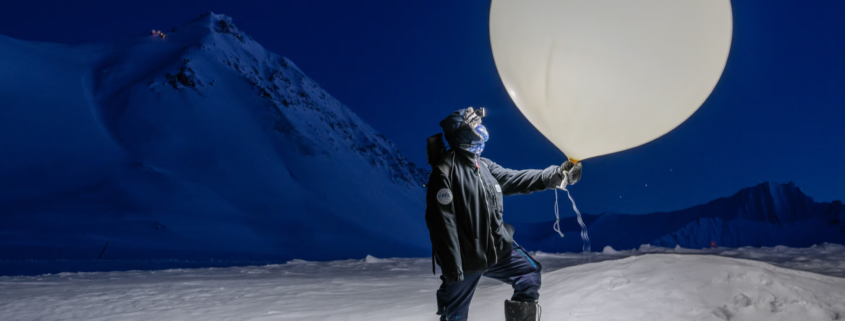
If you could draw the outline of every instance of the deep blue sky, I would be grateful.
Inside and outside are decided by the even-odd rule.
[[[303,71],[395,143],[414,163],[425,165],[424,138],[439,131],[438,122],[451,111],[468,106],[487,106],[491,115],[484,119],[492,137],[484,155],[510,168],[540,168],[563,161],[565,157],[527,122],[505,93],[494,65],[488,39],[489,2],[444,0],[410,1],[304,1],[28,1],[5,2],[0,13],[0,34],[25,40],[67,43],[105,42],[147,33],[151,29],[168,30],[208,10],[229,15],[239,27],[270,50],[293,60]],[[734,0],[734,39],[726,70],[715,91],[699,111],[677,129],[654,142],[635,149],[586,161],[583,182],[571,189],[582,210],[590,213],[607,212],[641,213],[687,208],[765,181],[794,182],[817,200],[845,199],[845,29],[845,0],[801,1]],[[549,192],[528,196],[509,197],[504,208],[509,221],[538,221],[552,219],[553,194]],[[571,213],[566,204],[561,213]]]

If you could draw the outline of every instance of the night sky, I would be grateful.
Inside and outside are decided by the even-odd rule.
[[[0,34],[24,40],[63,43],[107,42],[150,33],[151,29],[169,30],[207,11],[230,15],[238,27],[271,51],[292,59],[303,71],[397,145],[415,164],[425,165],[425,138],[439,131],[438,122],[451,111],[469,106],[487,106],[489,115],[484,121],[492,137],[483,155],[509,168],[541,168],[564,161],[565,156],[528,123],[508,97],[499,79],[490,50],[488,30],[489,1],[428,0],[424,1],[291,1],[30,1],[5,2],[0,13]],[[819,202],[845,198],[845,27],[845,0],[794,1],[746,0],[734,2],[734,39],[726,69],[711,97],[686,123],[656,141],[632,150],[585,161],[583,181],[570,189],[583,212],[644,213],[680,209],[702,203],[766,181],[793,182]],[[507,198],[504,215],[512,222],[553,220],[553,192]],[[563,204],[561,212],[570,215],[568,204]]]

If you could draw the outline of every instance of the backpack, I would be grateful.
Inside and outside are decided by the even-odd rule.
[[[428,164],[432,166],[432,169],[436,167],[440,169],[442,173],[448,177],[450,172],[450,167],[445,164],[443,157],[445,156],[447,149],[443,140],[443,133],[438,133],[427,138],[427,144],[426,151]]]

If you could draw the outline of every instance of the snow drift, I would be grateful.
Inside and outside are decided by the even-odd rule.
[[[219,258],[335,259],[348,257],[413,255],[423,256],[429,253],[428,236],[422,219],[425,172],[403,158],[395,146],[299,70],[291,61],[268,51],[237,28],[227,16],[207,13],[161,37],[145,35],[114,43],[73,46],[27,42],[0,36],[0,165],[0,258],[96,258],[104,244],[110,241],[105,258],[146,258],[150,257]]]
[[[573,267],[544,275],[544,314],[550,316],[550,320],[720,320],[838,320],[845,312],[845,279],[836,278],[775,267],[766,263],[713,256],[676,255],[648,255]]]

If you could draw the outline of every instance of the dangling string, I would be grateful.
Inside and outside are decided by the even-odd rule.
[[[566,187],[568,179],[568,173],[564,173],[564,178],[562,184],[557,188],[559,188],[567,192],[568,197],[573,205],[573,209],[576,213],[578,222],[581,228],[581,236],[583,241],[583,245],[582,249],[585,254],[590,258],[591,246],[590,239],[589,239],[587,227],[583,221],[582,216],[576,205],[574,200]],[[555,209],[556,221],[554,225],[554,230],[559,233],[563,237],[564,235],[560,230],[558,202],[557,189],[555,189]]]
[[[560,227],[560,223],[558,199],[557,188],[555,190],[555,202],[554,211],[556,218],[553,228],[562,238],[565,235],[561,232]]]

